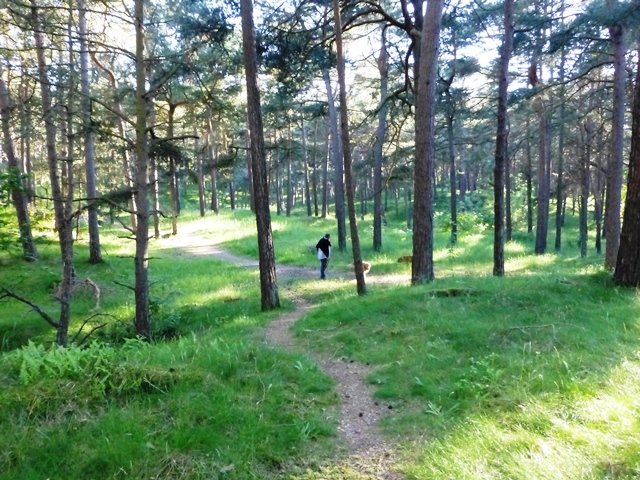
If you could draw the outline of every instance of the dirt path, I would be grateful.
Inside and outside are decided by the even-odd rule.
[[[338,431],[344,444],[348,447],[350,456],[346,463],[357,469],[362,479],[382,479],[395,480],[403,478],[400,474],[393,471],[393,449],[378,433],[377,424],[382,417],[392,414],[391,406],[373,399],[373,388],[364,381],[371,371],[371,367],[341,358],[328,358],[306,351],[330,377],[334,379],[340,400],[340,412]],[[288,349],[301,348],[291,333],[291,326],[315,306],[298,297],[292,297],[295,309],[274,319],[265,330],[265,342],[275,347]],[[212,256],[224,261],[248,268],[258,268],[258,261],[232,254],[204,237],[174,238],[164,243],[171,248],[179,249],[182,254],[193,256]],[[312,269],[288,266],[276,266],[279,282],[295,279],[317,280],[317,272]],[[396,277],[385,280],[394,283],[398,283],[406,279]]]

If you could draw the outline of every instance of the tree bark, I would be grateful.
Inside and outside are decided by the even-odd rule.
[[[380,252],[382,248],[382,222],[384,215],[382,200],[382,179],[383,149],[386,132],[386,123],[388,111],[387,94],[388,96],[388,57],[386,45],[386,28],[383,27],[381,35],[381,46],[377,64],[380,77],[380,103],[378,111],[378,122],[374,147],[374,163],[373,178],[374,200],[373,243],[373,248],[375,252]]]
[[[443,4],[443,0],[428,0],[420,45],[420,65],[415,108],[416,129],[415,136],[415,157],[413,225],[414,229],[413,240],[412,285],[434,281],[433,250],[433,206],[434,190],[433,186],[435,155],[435,101],[437,70],[437,57]]]
[[[23,254],[23,258],[27,261],[35,261],[38,257],[37,250],[33,239],[29,216],[28,205],[28,198],[23,181],[21,177],[22,172],[15,153],[15,148],[11,129],[13,104],[8,90],[2,76],[2,67],[0,64],[0,118],[2,123],[3,145],[4,152],[8,162],[9,172],[13,177],[10,181],[10,191],[12,202],[16,211]]]
[[[210,165],[211,193],[211,209],[215,214],[219,214],[219,202],[217,188],[217,166],[216,153],[213,140],[213,126],[212,119],[209,118],[207,126],[207,148]],[[224,144],[223,148],[227,146]]]
[[[136,138],[136,173],[135,182],[137,213],[136,247],[134,260],[135,268],[135,333],[149,342],[151,339],[151,322],[149,308],[148,253],[149,208],[148,203],[148,169],[149,163],[148,132],[147,116],[149,107],[146,89],[145,47],[144,10],[144,0],[134,0],[134,22],[136,38],[135,70],[136,78],[136,100],[135,104],[136,120],[135,126]]]
[[[197,177],[198,195],[200,214],[201,217],[205,217],[206,213],[205,186],[203,159],[203,152],[201,151],[200,138],[197,129],[194,128],[194,135],[195,139],[194,143],[195,153],[194,157],[196,165],[195,165]]]
[[[548,145],[549,125],[545,104],[543,99],[539,97],[535,101],[535,108],[538,115],[539,123],[539,142],[537,203],[538,203],[536,231],[535,254],[544,254],[546,250],[547,244],[548,224],[549,218],[549,185],[547,180],[549,175],[548,169],[549,157]]]
[[[605,212],[605,236],[606,240],[605,261],[605,267],[612,270],[616,265],[616,260],[620,243],[620,213],[622,198],[622,185],[624,137],[625,89],[626,77],[625,62],[626,48],[623,27],[619,24],[611,24],[608,29],[613,48],[613,62],[614,72],[610,156],[607,171],[607,190]],[[607,0],[609,9],[614,9],[618,4],[617,0]]]
[[[71,221],[65,214],[65,200],[62,193],[59,170],[59,161],[56,149],[56,128],[51,98],[50,83],[45,55],[42,24],[38,5],[35,0],[30,0],[32,25],[36,50],[38,69],[38,79],[40,87],[45,128],[46,157],[48,165],[54,211],[62,261],[62,277],[56,298],[60,303],[60,316],[57,329],[56,341],[59,345],[66,346],[68,342],[68,331],[71,313],[71,299],[74,271],[74,260],[72,226]]]
[[[565,51],[563,46],[561,54],[561,58],[559,76],[558,80],[560,84],[558,129],[559,127],[558,138],[558,158],[557,167],[558,173],[556,195],[556,208],[555,225],[556,229],[555,242],[555,250],[560,252],[561,248],[563,220],[563,209],[565,189],[564,182],[564,139],[565,133],[564,129],[565,115],[565,87],[564,83],[565,71]]]
[[[360,248],[355,205],[354,181],[352,177],[352,158],[350,142],[346,90],[345,58],[343,49],[342,28],[342,23],[340,11],[340,0],[333,0],[335,34],[336,40],[337,62],[339,89],[340,119],[342,147],[342,155],[344,159],[344,169],[349,220],[357,290],[358,295],[366,295],[366,286]]]
[[[623,222],[619,248],[614,276],[614,282],[619,285],[634,287],[640,286],[640,59],[637,68],[632,115],[632,124],[631,147],[629,157],[629,170]],[[640,7],[640,1],[636,1],[635,5]],[[640,46],[637,52],[640,53]]]
[[[77,0],[80,53],[81,110],[82,115],[86,187],[86,194],[89,203],[87,207],[89,240],[89,263],[96,264],[102,262],[98,218],[98,210],[96,205],[97,195],[95,158],[95,136],[92,123],[91,114],[90,60],[86,19],[86,0]]]
[[[591,155],[592,129],[589,119],[584,124],[582,131],[582,159],[580,167],[581,173],[581,186],[579,227],[580,235],[580,247],[581,257],[585,258],[587,256],[588,240],[588,205],[590,190],[590,171]]]
[[[303,117],[301,120],[301,132],[302,152],[302,156],[304,176],[304,195],[307,213],[308,218],[312,216],[312,209],[311,190],[309,170],[309,164],[307,147],[306,130],[304,119]]]
[[[504,34],[500,57],[498,92],[498,98],[497,127],[495,157],[494,176],[494,253],[493,276],[504,276],[504,214],[504,192],[505,166],[509,160],[508,153],[508,71],[513,45],[513,14],[514,0],[505,0],[504,7]]]
[[[251,156],[258,240],[261,293],[261,306],[263,311],[280,307],[276,277],[275,255],[274,250],[269,207],[269,198],[266,163],[266,153],[262,120],[256,56],[256,50],[252,0],[240,0],[243,43],[243,56],[246,80],[248,117],[251,136]]]
[[[329,121],[331,136],[331,155],[333,160],[334,174],[334,192],[335,214],[337,222],[338,236],[339,243],[338,247],[340,252],[346,251],[346,226],[344,196],[344,173],[343,156],[340,150],[340,140],[338,128],[338,113],[334,102],[329,73],[328,68],[323,68],[323,76],[327,93],[329,117]]]

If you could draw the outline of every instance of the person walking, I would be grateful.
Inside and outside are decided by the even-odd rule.
[[[324,280],[326,278],[325,274],[331,253],[330,233],[327,233],[324,237],[319,240],[316,246],[317,251],[321,266],[320,274],[320,278]]]

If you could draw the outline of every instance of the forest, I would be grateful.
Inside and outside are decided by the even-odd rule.
[[[283,2],[240,0],[0,0],[0,384],[0,480],[133,478],[172,479],[628,479],[640,477],[640,295],[640,0],[400,0],[290,0]],[[316,243],[329,232],[332,244],[326,280],[321,280]]]

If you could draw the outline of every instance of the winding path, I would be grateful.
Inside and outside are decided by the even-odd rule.
[[[309,351],[305,351],[321,368],[325,373],[334,379],[340,402],[340,414],[338,432],[349,453],[347,464],[358,467],[360,473],[366,475],[357,478],[398,480],[403,477],[393,469],[394,460],[393,455],[394,450],[380,435],[377,428],[378,421],[386,415],[392,414],[390,405],[373,400],[373,389],[366,382],[366,377],[372,371],[371,367],[341,358],[327,358]],[[258,269],[258,261],[235,255],[225,250],[208,239],[198,236],[181,237],[177,236],[164,241],[162,247],[180,250],[181,254],[192,256],[209,256],[247,268]],[[294,309],[274,319],[265,330],[264,337],[266,343],[278,348],[291,349],[300,348],[289,328],[315,306],[298,297],[293,297]],[[315,270],[299,267],[277,265],[276,269],[279,281],[285,280],[316,279],[318,274]],[[396,283],[406,279],[394,277],[385,281]]]

